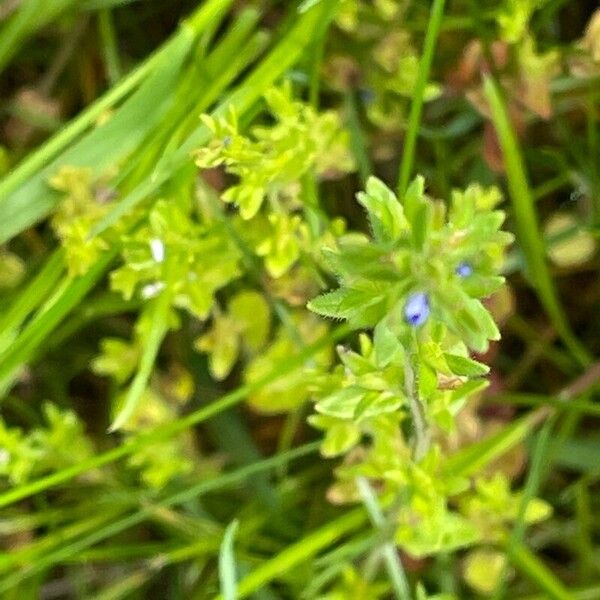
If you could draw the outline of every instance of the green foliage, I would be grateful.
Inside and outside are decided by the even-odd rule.
[[[93,449],[76,414],[70,410],[61,411],[56,405],[46,402],[43,408],[45,424],[26,433],[21,429],[9,427],[4,420],[0,418],[0,475],[12,485],[17,485],[50,472],[70,466],[91,456]]]
[[[106,213],[106,208],[95,196],[92,186],[92,169],[72,167],[66,166],[61,168],[49,181],[51,187],[65,195],[52,218],[52,225],[55,232],[66,252],[66,260],[69,273],[75,276],[84,274],[93,263],[97,261],[102,252],[108,249],[108,244],[102,237],[89,238],[93,225]]]
[[[309,302],[309,309],[325,316],[346,319],[355,327],[378,327],[381,333],[379,339],[383,344],[388,330],[405,345],[412,329],[402,316],[408,294],[416,291],[427,294],[433,314],[426,328],[429,333],[444,327],[471,348],[481,352],[487,350],[488,340],[499,339],[498,330],[480,300],[498,289],[504,280],[497,275],[505,246],[512,240],[512,235],[498,230],[505,217],[501,211],[491,210],[501,198],[496,190],[485,190],[475,185],[462,192],[454,192],[446,221],[444,205],[425,197],[423,179],[416,179],[407,191],[402,203],[378,180],[369,179],[366,193],[359,194],[358,199],[367,210],[373,234],[372,243],[363,237],[349,236],[340,238],[337,249],[327,252],[326,260],[340,280],[341,288]],[[461,277],[456,270],[466,262],[474,272],[466,277]],[[431,337],[439,343],[446,335],[437,333]]]
[[[596,366],[597,233],[600,229],[597,96],[600,12],[562,1],[418,2],[412,0],[198,1],[190,16],[170,5],[111,0],[61,1],[44,13],[40,0],[0,3],[0,68],[7,76],[0,90],[5,109],[0,116],[0,401],[1,597],[45,597],[57,593],[88,598],[146,597],[157,589],[168,598],[383,598],[454,600],[465,597],[594,597],[597,480],[594,476]],[[182,25],[163,43],[173,21]],[[501,208],[504,186],[512,204]]]
[[[232,114],[228,119],[216,120],[209,116],[203,116],[204,121],[213,133],[213,142],[196,153],[196,162],[202,169],[225,165],[227,172],[239,177],[239,183],[229,188],[222,196],[223,200],[238,204],[242,218],[248,220],[255,216],[267,197],[271,203],[293,200],[297,192],[297,183],[310,168],[319,176],[332,172],[350,171],[353,165],[347,148],[348,136],[341,128],[337,115],[330,111],[319,114],[310,106],[292,99],[292,86],[288,83],[280,88],[274,88],[265,94],[265,101],[276,123],[270,127],[254,127],[248,137],[241,134],[236,116]]]
[[[240,292],[231,298],[227,312],[215,309],[211,329],[196,340],[195,346],[198,350],[210,353],[209,365],[212,376],[218,380],[224,379],[230,373],[242,350],[253,356],[264,347],[270,331],[271,315],[270,307],[262,295],[254,291],[249,290]]]
[[[341,287],[310,302],[309,309],[328,317],[346,319],[356,328],[372,327],[374,337],[360,334],[360,354],[344,348],[337,349],[342,364],[321,381],[315,415],[309,419],[314,426],[325,431],[322,452],[327,457],[346,455],[345,464],[337,470],[339,482],[332,493],[337,501],[355,500],[354,480],[358,475],[374,479],[383,496],[397,498],[401,506],[395,513],[396,543],[416,558],[454,550],[491,538],[484,533],[497,517],[481,508],[484,523],[475,518],[476,499],[466,500],[466,516],[451,509],[449,498],[465,496],[467,481],[443,472],[442,444],[445,436],[455,431],[455,419],[465,402],[487,385],[480,378],[488,373],[489,367],[469,357],[468,350],[486,351],[488,342],[500,337],[492,316],[480,301],[502,286],[503,278],[497,275],[510,235],[499,230],[505,215],[494,208],[501,198],[497,190],[471,186],[464,192],[454,191],[449,209],[425,196],[423,178],[415,179],[401,203],[382,182],[372,177],[357,198],[367,211],[373,239],[354,235],[340,238],[336,249],[327,251],[327,261],[339,279]],[[497,499],[503,519],[515,519],[519,498],[510,496],[505,480],[494,479],[495,493],[481,481],[479,488]],[[413,322],[406,311],[416,292],[427,301],[418,323]],[[549,516],[537,505],[531,505],[531,521]],[[405,437],[412,430],[412,451]]]
[[[189,206],[180,206],[174,201],[159,200],[150,211],[147,224],[141,227],[132,235],[124,238],[122,250],[124,265],[111,273],[111,287],[129,300],[136,294],[139,298],[147,300],[164,293],[169,294],[173,306],[185,309],[200,319],[206,318],[212,308],[214,294],[240,274],[239,263],[240,253],[222,228],[202,225],[192,219]]]

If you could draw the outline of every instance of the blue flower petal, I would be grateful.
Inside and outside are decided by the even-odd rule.
[[[420,326],[426,322],[429,316],[430,312],[429,300],[427,294],[419,291],[408,296],[404,309],[404,315],[408,324],[414,327]]]

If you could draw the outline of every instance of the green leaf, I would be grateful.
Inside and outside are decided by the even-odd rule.
[[[339,319],[357,320],[361,322],[365,320],[362,314],[367,308],[376,306],[381,303],[384,299],[379,288],[373,284],[366,283],[360,288],[342,288],[322,295],[309,302],[307,306],[312,311],[323,316]]]
[[[374,177],[369,177],[366,186],[366,192],[358,192],[357,198],[367,211],[369,219],[375,240],[379,242],[393,242],[400,238],[408,229],[408,223],[404,215],[403,208],[392,191],[381,181]]]
[[[489,373],[490,368],[486,365],[470,358],[454,354],[444,353],[444,357],[449,367],[453,374],[468,377],[478,377],[483,376]]]
[[[315,408],[319,413],[333,417],[350,420],[354,418],[355,412],[361,401],[364,397],[367,391],[360,387],[356,386],[349,386],[339,390],[317,402]]]
[[[321,452],[324,457],[331,458],[344,454],[356,445],[360,440],[361,435],[360,430],[357,426],[352,423],[342,423],[341,422],[333,425],[327,429],[321,447]]]
[[[395,335],[384,321],[380,321],[374,329],[374,340],[375,362],[378,367],[383,368],[403,354],[403,348],[397,336]]]

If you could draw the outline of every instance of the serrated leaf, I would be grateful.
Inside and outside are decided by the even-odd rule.
[[[486,365],[470,358],[454,354],[444,353],[444,357],[453,374],[468,377],[479,377],[489,373],[489,367]]]
[[[353,419],[356,409],[366,392],[364,389],[357,386],[350,386],[341,389],[326,397],[318,402],[315,407],[319,413],[342,419]]]
[[[366,192],[358,192],[357,198],[367,211],[375,239],[379,242],[392,242],[398,239],[409,227],[402,207],[395,195],[383,182],[374,177],[369,177],[366,186]]]
[[[363,289],[353,288],[342,288],[322,295],[309,302],[307,306],[312,311],[324,316],[340,319],[347,319],[351,320],[356,314],[375,304],[379,303],[383,300],[383,296],[378,294],[374,286],[367,286]]]

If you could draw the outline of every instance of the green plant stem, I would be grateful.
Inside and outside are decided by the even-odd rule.
[[[403,198],[413,170],[415,151],[424,100],[425,90],[429,77],[435,49],[443,18],[445,0],[434,0],[430,16],[424,43],[423,52],[420,63],[408,120],[408,126],[405,138],[402,157],[400,165],[397,190],[399,198]]]
[[[419,462],[426,454],[430,446],[431,438],[429,427],[426,420],[425,413],[419,394],[418,383],[414,361],[414,352],[416,349],[416,339],[415,337],[412,352],[407,352],[404,363],[405,392],[408,399],[412,422],[414,430],[414,436],[413,453],[415,462]]]
[[[530,503],[535,497],[540,484],[542,465],[548,451],[550,436],[556,422],[556,414],[545,421],[537,437],[531,457],[531,461],[520,504],[518,514],[507,543],[507,555],[511,557],[515,547],[522,545],[526,527],[526,512]],[[508,577],[508,564],[505,564],[491,600],[502,600],[505,596]]]

